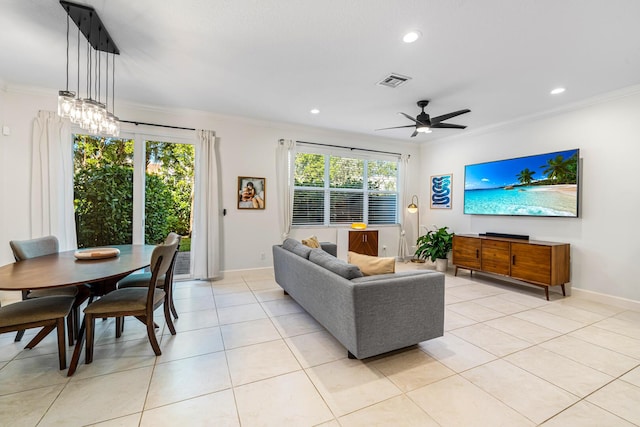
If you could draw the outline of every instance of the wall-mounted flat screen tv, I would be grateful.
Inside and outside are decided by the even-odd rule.
[[[465,166],[464,207],[464,214],[558,217],[578,217],[578,201],[579,149],[569,150],[469,165]]]

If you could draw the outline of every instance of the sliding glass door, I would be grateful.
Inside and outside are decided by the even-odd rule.
[[[124,244],[159,244],[171,230],[183,236],[176,266],[176,275],[190,276],[190,247],[192,224],[195,149],[192,144],[158,136],[136,135],[114,138],[78,134],[74,136],[74,200],[78,241],[78,248]]]
[[[182,236],[180,248],[176,261],[175,274],[179,275],[190,274],[190,259],[191,237],[193,221],[194,171],[195,149],[193,145],[152,140],[147,140],[145,156],[145,243],[152,244],[162,241],[167,234],[172,231]]]

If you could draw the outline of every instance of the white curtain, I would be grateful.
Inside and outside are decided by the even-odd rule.
[[[219,168],[215,132],[207,130],[197,130],[195,175],[194,220],[192,236],[191,260],[193,267],[194,279],[213,279],[220,275],[221,221]]]
[[[403,261],[405,260],[409,253],[406,238],[406,234],[405,225],[408,223],[406,219],[409,196],[407,192],[407,186],[408,168],[410,156],[408,155],[402,155],[400,158],[400,177],[399,188],[401,189],[400,196],[400,213],[399,217],[400,231],[397,259]]]
[[[279,205],[280,225],[281,237],[283,241],[288,237],[291,227],[293,212],[293,189],[291,185],[292,179],[292,171],[291,164],[295,156],[296,141],[280,139],[277,146],[276,153],[276,176]]]
[[[73,144],[69,121],[61,119],[56,113],[48,111],[39,111],[33,123],[31,171],[31,199],[30,214],[31,238],[53,235],[58,238],[61,251],[76,249],[77,245],[73,198]]]

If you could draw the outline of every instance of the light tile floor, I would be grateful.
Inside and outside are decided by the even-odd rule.
[[[362,361],[346,359],[346,350],[276,285],[271,269],[231,273],[214,283],[196,281],[176,283],[177,336],[170,336],[161,314],[157,318],[162,356],[155,357],[148,342],[143,324],[127,318],[124,335],[115,340],[113,320],[98,321],[94,362],[88,366],[82,362],[73,378],[57,369],[56,346],[53,334],[31,351],[21,349],[35,330],[28,333],[22,344],[13,342],[14,333],[0,335],[0,426],[196,426],[483,426],[623,426],[640,425],[640,312],[553,293],[548,303],[541,288],[513,285],[480,275],[470,276],[466,271],[455,277],[449,272],[446,277],[445,336],[409,348]],[[429,267],[398,263],[398,270]],[[10,302],[11,294],[2,293],[3,304]]]

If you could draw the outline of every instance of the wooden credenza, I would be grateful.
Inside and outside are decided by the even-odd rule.
[[[565,290],[564,284],[570,282],[570,244],[562,243],[479,236],[475,235],[455,235],[453,239],[453,263],[455,267],[455,276],[459,268],[501,275],[539,286],[544,287],[546,299],[549,300],[549,286],[561,286],[564,296]]]
[[[348,250],[354,252],[367,255],[378,256],[378,230],[349,230],[349,237]]]

